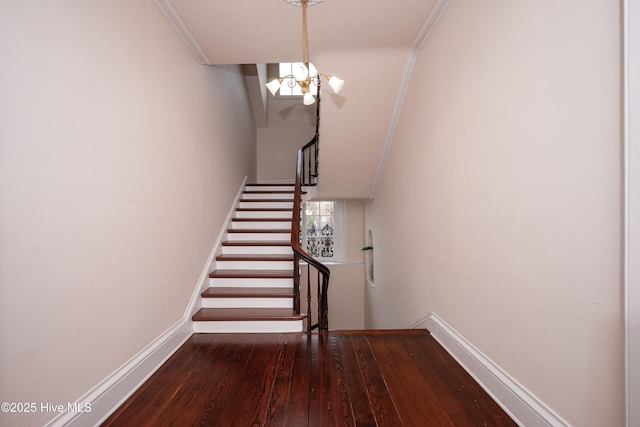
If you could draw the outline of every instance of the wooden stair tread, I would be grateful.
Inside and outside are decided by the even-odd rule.
[[[292,198],[284,199],[278,199],[274,198],[272,199],[268,198],[264,199],[248,199],[242,198],[238,200],[240,201],[239,202],[245,203],[250,202],[272,202],[281,203],[285,202],[288,203],[292,203],[293,199]]]
[[[216,257],[216,260],[221,261],[293,261],[294,258],[292,254],[221,254]]]
[[[238,241],[223,241],[222,246],[291,246],[290,240],[274,240],[276,241],[258,240],[253,241],[245,240]]]
[[[209,278],[293,278],[293,270],[242,270],[215,270],[209,274]]]
[[[202,308],[192,316],[192,321],[253,321],[288,320],[294,321],[298,320],[302,320],[308,317],[304,314],[296,314],[291,308]]]
[[[244,192],[243,190],[243,194],[294,194],[294,190],[245,190]]]
[[[204,298],[249,298],[253,297],[266,298],[280,298],[293,297],[293,288],[266,288],[244,287],[211,287],[200,294]]]

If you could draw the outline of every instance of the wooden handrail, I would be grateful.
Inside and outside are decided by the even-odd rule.
[[[328,300],[327,296],[330,273],[330,269],[307,253],[300,245],[300,229],[302,186],[316,184],[318,175],[319,114],[320,110],[320,79],[318,78],[318,85],[316,115],[316,132],[312,140],[299,149],[297,153],[296,174],[294,195],[291,240],[291,244],[294,254],[294,309],[298,315],[300,311],[300,260],[307,262],[307,332],[309,333],[317,327],[321,331],[328,331]],[[316,282],[318,302],[318,322],[314,325],[312,320],[311,299],[311,271],[313,267],[317,272],[317,278]],[[305,166],[305,156],[307,161]]]

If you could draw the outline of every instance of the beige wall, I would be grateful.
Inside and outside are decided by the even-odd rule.
[[[496,1],[481,2],[451,2],[418,55],[409,91],[376,198],[365,209],[365,229],[373,229],[375,246],[375,288],[367,288],[368,327],[409,327],[433,311],[573,426],[624,425],[624,377],[622,328],[621,179],[620,19],[619,2]]]
[[[305,106],[299,98],[294,100],[275,98],[269,94],[267,100],[268,127],[257,129],[257,172],[258,180],[265,181],[288,181],[293,182],[295,178],[296,156],[297,150],[312,139],[315,133],[316,105]]]
[[[152,0],[30,2],[7,0],[0,3],[0,94],[0,354],[0,401],[73,403],[181,318],[243,177],[255,175],[255,129],[241,75],[236,67],[207,67],[200,65]],[[0,413],[1,426],[39,426],[56,414],[40,413],[13,417]]]

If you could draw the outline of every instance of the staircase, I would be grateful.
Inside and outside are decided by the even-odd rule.
[[[247,184],[233,216],[231,228],[227,230],[227,240],[222,243],[222,253],[216,257],[216,269],[210,273],[210,287],[201,294],[202,308],[192,316],[194,333],[252,333],[301,332],[306,314],[296,314],[293,308],[293,254],[291,246],[291,229],[294,189],[293,184],[279,185]]]

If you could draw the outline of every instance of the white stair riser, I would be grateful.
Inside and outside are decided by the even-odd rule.
[[[260,186],[248,185],[245,187],[245,191],[294,191],[295,189],[294,185],[286,186],[280,186],[276,185],[268,186]]]
[[[221,270],[283,270],[292,269],[293,265],[293,261],[216,261],[216,269]]]
[[[267,278],[269,279],[261,278],[210,278],[209,283],[211,287],[249,287],[268,288],[272,287],[279,288],[293,288],[293,278]]]
[[[223,246],[222,251],[223,254],[292,254],[293,252],[290,246]]]
[[[283,241],[290,242],[290,233],[249,233],[228,233],[228,240],[231,241]]]
[[[294,193],[243,193],[242,198],[251,200],[252,199],[293,199]]]
[[[236,211],[236,218],[263,218],[261,219],[277,218],[292,219],[292,211]]]
[[[238,207],[242,208],[246,208],[275,209],[273,208],[279,209],[281,208],[292,209],[294,203],[290,202],[267,202],[247,201],[243,201],[238,203]]]
[[[226,298],[202,298],[202,308],[289,308],[293,309],[293,301],[292,297],[284,298]]]
[[[232,229],[291,229],[291,221],[232,221]]]
[[[197,321],[193,323],[194,333],[282,333],[303,332],[303,320],[295,320],[293,321]]]

